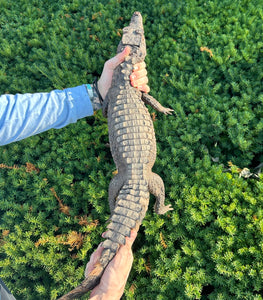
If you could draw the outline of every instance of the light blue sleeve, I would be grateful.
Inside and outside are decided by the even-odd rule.
[[[54,128],[61,128],[84,117],[93,115],[93,111],[92,104],[88,95],[86,85],[82,85],[80,86],[63,90],[55,90],[49,93],[22,94],[10,95],[4,95],[0,96],[0,146],[14,142],[45,131]]]

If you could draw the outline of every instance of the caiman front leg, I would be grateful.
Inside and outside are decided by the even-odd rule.
[[[109,99],[108,94],[107,94],[103,102],[102,107],[102,112],[104,117],[107,118],[108,111],[108,107]]]
[[[171,115],[174,110],[172,109],[163,107],[157,100],[150,95],[146,93],[142,93],[142,99],[145,103],[150,105],[151,106],[156,110],[165,114],[169,114]]]
[[[156,198],[156,202],[154,208],[156,213],[159,214],[163,214],[171,210],[173,210],[173,209],[170,204],[166,206],[164,203],[165,199],[165,191],[164,184],[162,178],[157,174],[152,172],[151,177],[148,183],[150,193],[152,193]]]

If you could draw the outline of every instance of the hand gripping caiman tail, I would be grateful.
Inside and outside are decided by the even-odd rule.
[[[164,206],[165,194],[163,180],[156,174],[151,171],[156,158],[156,142],[153,124],[149,113],[145,103],[150,105],[158,111],[169,115],[173,110],[162,106],[158,101],[148,94],[142,93],[137,89],[131,86],[130,81],[130,76],[134,64],[144,61],[146,54],[146,47],[141,14],[136,11],[133,15],[129,26],[124,28],[122,39],[118,47],[117,52],[121,52],[126,46],[130,46],[131,50],[129,55],[122,64],[117,67],[114,71],[111,87],[103,103],[103,113],[108,119],[109,138],[112,155],[118,171],[117,175],[111,180],[109,187],[109,202],[111,213],[110,222],[108,226],[108,230],[105,235],[106,240],[103,243],[103,252],[95,268],[83,282],[76,288],[60,299],[71,299],[79,297],[95,287],[99,282],[105,268],[115,255],[121,245],[125,244],[125,237],[130,236],[131,229],[138,230],[148,208],[150,192],[156,196],[155,210],[157,214],[162,214],[172,209],[170,205]]]

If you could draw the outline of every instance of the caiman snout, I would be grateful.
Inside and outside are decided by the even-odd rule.
[[[141,28],[143,28],[143,22],[142,17],[140,13],[141,12],[134,12],[134,13],[131,19],[130,26]]]

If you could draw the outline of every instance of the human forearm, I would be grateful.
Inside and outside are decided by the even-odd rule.
[[[23,139],[30,136],[40,133],[52,128],[61,128],[71,123],[75,122],[79,119],[93,114],[93,110],[85,85],[67,89],[61,91],[57,90],[47,93],[24,94],[8,95],[2,95],[0,98],[0,146]]]

